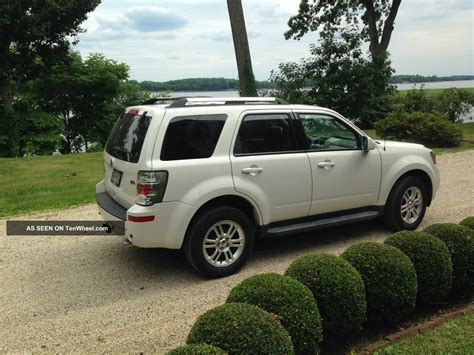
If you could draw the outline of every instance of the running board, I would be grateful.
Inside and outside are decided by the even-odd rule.
[[[266,230],[265,237],[273,237],[290,234],[299,233],[325,228],[337,226],[374,219],[381,215],[381,211],[362,211],[364,212],[353,213],[345,215],[341,215],[334,217],[323,218],[319,219],[276,227],[271,227]]]

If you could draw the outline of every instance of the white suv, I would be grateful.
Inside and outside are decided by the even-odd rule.
[[[166,104],[158,104],[155,100],[127,109],[114,126],[104,152],[105,177],[96,187],[97,202],[104,220],[125,220],[125,238],[137,247],[183,249],[191,265],[200,272],[212,278],[235,273],[248,259],[256,238],[269,238],[382,217],[391,230],[414,229],[419,225],[439,186],[439,174],[434,153],[422,145],[396,142],[375,142],[349,121],[334,111],[316,106],[290,105],[276,98],[181,98]]]

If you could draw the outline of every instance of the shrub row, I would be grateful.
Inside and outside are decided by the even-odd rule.
[[[225,304],[209,311],[199,317],[190,332],[187,341],[188,345],[173,350],[170,354],[176,355],[187,354],[292,354],[319,353],[321,342],[346,342],[361,333],[365,321],[380,323],[396,323],[405,319],[414,311],[416,304],[436,304],[446,301],[449,296],[472,294],[474,287],[474,217],[470,217],[457,224],[434,224],[422,232],[404,231],[395,233],[382,244],[364,242],[349,247],[340,257],[326,254],[316,254],[304,256],[294,261],[283,276],[273,273],[257,275],[244,280],[231,291]]]

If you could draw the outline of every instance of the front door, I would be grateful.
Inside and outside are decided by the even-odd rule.
[[[366,152],[361,149],[360,135],[349,125],[339,118],[325,113],[296,112],[299,125],[303,130],[307,146],[307,152],[311,166],[313,181],[312,201],[309,215],[314,215],[376,205],[379,194],[381,177],[381,160],[379,151],[376,149]]]
[[[239,119],[238,130],[231,154],[232,170],[235,187],[237,191],[248,196],[256,202],[260,207],[265,224],[278,221],[307,216],[310,208],[312,183],[311,178],[311,170],[307,154],[301,149],[297,147],[292,118],[290,112],[280,111],[267,112],[263,110],[254,112],[244,112]]]

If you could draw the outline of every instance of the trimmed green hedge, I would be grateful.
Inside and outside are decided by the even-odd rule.
[[[186,345],[178,347],[168,352],[167,355],[226,355],[227,353],[221,349],[217,347],[206,344],[189,344],[191,345]]]
[[[289,277],[273,273],[268,273],[251,277],[245,280],[232,289],[228,297],[227,302],[236,302],[252,304],[277,315],[281,323],[288,332],[291,337],[296,354],[297,353],[303,354],[308,353],[314,354],[319,352],[319,344],[322,339],[322,330],[321,319],[316,302],[310,290],[303,284]]]
[[[312,292],[317,301],[323,321],[324,341],[344,341],[359,335],[366,317],[366,301],[363,280],[355,268],[345,260],[336,256],[327,254],[314,254],[301,257],[293,262],[287,270],[286,274],[305,284]]]
[[[349,247],[341,256],[351,263],[360,273],[364,282],[366,292],[367,306],[367,317],[369,321],[393,323],[403,320],[414,310],[417,291],[417,286],[416,273],[413,265],[408,257],[395,247],[371,242],[364,242]]]
[[[468,294],[474,290],[474,231],[467,227],[452,223],[444,223],[440,224],[434,224],[424,229],[424,231],[442,240],[446,245],[451,255],[451,259],[453,264],[453,292],[460,294]]]
[[[417,277],[418,289],[417,297],[418,303],[425,304],[434,304],[442,302],[446,300],[451,290],[452,282],[452,273],[453,269],[449,251],[445,244],[439,239],[427,233],[412,231],[402,231],[394,234],[385,241],[385,244],[391,245],[399,249],[410,258],[415,268]]]
[[[472,217],[468,217],[462,220],[459,224],[463,226],[467,227],[473,230],[474,230],[474,216],[470,216]]]
[[[256,306],[242,303],[227,303],[208,311],[199,317],[189,333],[187,341],[188,344],[199,343],[204,343],[216,346],[232,354],[292,354],[294,351],[291,339],[287,332],[274,316]]]

